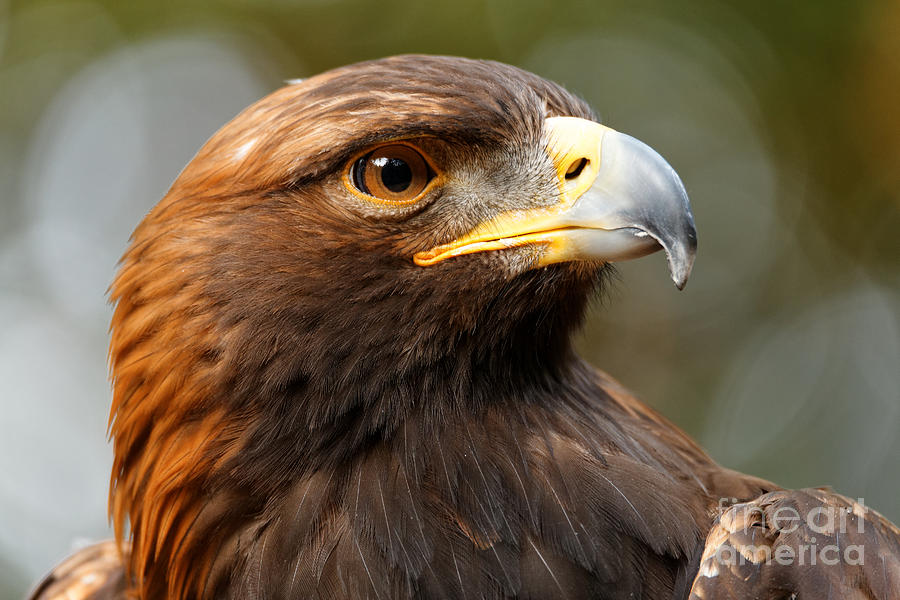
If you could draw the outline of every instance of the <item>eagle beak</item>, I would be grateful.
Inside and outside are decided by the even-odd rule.
[[[684,186],[675,172],[659,154],[638,140],[592,121],[570,117],[552,117],[545,120],[545,136],[547,151],[556,168],[561,201],[553,206],[505,212],[482,224],[460,239],[417,254],[414,259],[418,265],[427,266],[457,255],[528,245],[544,246],[535,266],[578,260],[611,262],[637,258],[662,249],[666,252],[671,277],[678,288],[682,290],[689,276],[696,252],[697,238],[689,202]]]

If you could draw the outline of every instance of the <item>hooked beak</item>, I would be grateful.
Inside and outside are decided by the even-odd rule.
[[[637,258],[664,248],[673,282],[682,290],[690,274],[696,252],[697,238],[688,198],[680,178],[664,159],[650,147],[634,138],[589,120],[570,117],[552,117],[545,120],[547,151],[556,168],[561,201],[553,206],[505,212],[480,225],[463,237],[415,255],[414,260],[419,266],[430,266],[453,256],[532,244],[545,246],[535,267],[575,260],[611,262]]]

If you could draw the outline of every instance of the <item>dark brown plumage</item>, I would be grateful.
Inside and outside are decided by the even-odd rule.
[[[649,598],[724,597],[744,584],[705,570],[694,585],[707,538],[721,545],[727,522],[715,520],[721,497],[750,502],[776,486],[721,468],[677,428],[574,355],[570,338],[612,261],[665,247],[677,284],[684,285],[696,242],[686,198],[653,199],[664,217],[640,216],[626,203],[583,230],[573,220],[617,146],[644,153],[629,137],[600,131],[588,106],[555,84],[503,64],[444,57],[406,56],[348,66],[281,89],[241,113],[206,144],[135,232],[111,293],[116,304],[110,349],[114,386],[111,426],[116,451],[109,505],[127,571],[98,569],[97,574],[128,583],[140,598]],[[837,577],[798,576],[791,584],[800,597],[825,597],[820,582],[857,590],[860,598],[897,598],[898,533],[871,511],[864,541],[882,544],[884,561],[861,568],[852,583]],[[426,186],[415,198],[405,198],[404,165],[379,179],[361,170],[390,168],[369,152],[402,144],[401,153]],[[605,156],[578,153],[556,134],[583,129],[603,140]],[[36,597],[52,597],[72,571],[64,565],[37,589]],[[523,214],[554,227],[509,233]],[[778,493],[828,504],[838,497],[818,492]],[[738,597],[782,598],[784,590],[769,586]],[[120,597],[122,585],[109,586],[92,597]],[[385,188],[377,197],[363,190],[370,180]],[[684,191],[669,172],[665,190]],[[593,241],[602,229],[602,254]]]

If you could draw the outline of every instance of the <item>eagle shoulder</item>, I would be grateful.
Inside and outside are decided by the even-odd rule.
[[[122,600],[126,599],[127,581],[122,554],[114,541],[108,540],[82,548],[66,559],[60,564],[38,584],[28,597],[29,600]]]
[[[731,506],[720,515],[707,536],[698,574],[692,586],[690,600],[706,600],[714,598],[756,598],[762,600],[792,598],[850,598],[856,600],[888,600],[900,597],[900,531],[882,516],[858,502],[823,488],[768,492],[752,501]]]

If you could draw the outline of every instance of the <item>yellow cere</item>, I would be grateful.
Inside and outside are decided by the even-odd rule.
[[[559,235],[559,215],[569,209],[579,197],[591,187],[599,172],[602,142],[605,132],[610,129],[593,121],[572,117],[551,117],[545,120],[546,150],[556,168],[561,201],[552,207],[516,210],[503,213],[479,225],[466,235],[456,240],[416,254],[413,261],[420,266],[430,266],[451,257],[478,252],[502,249],[537,243],[560,245],[566,241]],[[574,176],[566,177],[571,171],[575,171]]]

